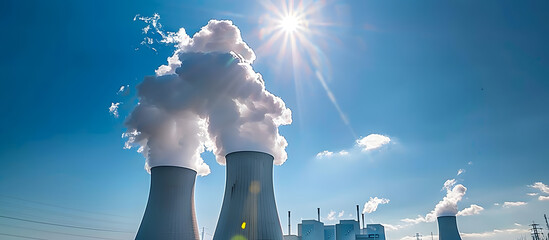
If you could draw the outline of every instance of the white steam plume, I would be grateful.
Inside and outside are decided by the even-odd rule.
[[[435,206],[434,213],[436,217],[443,216],[455,216],[458,212],[457,202],[461,201],[467,190],[467,188],[461,184],[454,184],[456,183],[454,179],[445,182],[444,186],[448,194]]]
[[[362,213],[364,214],[366,213],[370,213],[375,212],[380,204],[386,204],[390,202],[390,200],[388,199],[375,197],[375,198],[370,197],[369,201],[365,203]]]
[[[458,214],[458,210],[457,203],[462,200],[463,196],[466,194],[467,188],[461,184],[456,184],[456,179],[451,179],[446,181],[445,181],[443,189],[447,190],[446,191],[446,195],[435,207],[432,211],[424,216],[419,216],[413,219],[409,218],[402,219],[401,221],[413,224],[417,224],[423,222],[434,222],[438,216],[455,216]],[[469,213],[471,211],[477,211],[476,214],[484,209],[480,209],[471,205],[472,209],[464,209],[462,215],[466,217],[465,213]],[[473,205],[478,207],[483,208],[477,205]]]
[[[291,112],[282,100],[265,89],[265,84],[260,74],[255,72],[251,65],[255,59],[255,55],[251,48],[242,40],[239,29],[229,21],[210,20],[207,25],[192,37],[188,36],[182,27],[177,33],[162,34],[167,43],[174,43],[176,47],[174,55],[168,58],[168,64],[159,67],[156,71],[156,76],[146,77],[142,83],[137,86],[139,103],[126,120],[127,132],[124,136],[128,138],[126,147],[139,146],[147,158],[146,168],[163,165],[188,167],[196,170],[201,175],[207,175],[210,169],[203,161],[199,154],[206,150],[213,151],[219,164],[225,164],[225,155],[231,152],[245,150],[266,152],[274,156],[274,163],[280,165],[288,158],[285,149],[287,143],[284,137],[279,134],[278,126],[291,124]]]

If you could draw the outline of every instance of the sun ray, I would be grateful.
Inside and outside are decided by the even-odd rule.
[[[287,54],[292,65],[295,87],[301,86],[298,71],[308,74],[313,78],[317,79],[343,122],[349,129],[355,139],[356,135],[348,119],[330,88],[326,80],[330,75],[325,73],[331,68],[328,60],[322,51],[315,42],[327,39],[333,40],[334,36],[323,33],[323,28],[339,25],[325,21],[320,17],[322,8],[326,6],[326,1],[299,0],[296,2],[293,0],[266,0],[260,2],[268,12],[262,19],[263,26],[260,30],[260,38],[266,38],[266,43],[259,47],[258,53],[273,51],[279,61],[283,61]],[[280,1],[278,5],[272,1]]]

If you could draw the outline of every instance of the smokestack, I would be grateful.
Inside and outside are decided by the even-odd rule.
[[[357,219],[358,225],[360,228],[360,218],[359,209],[359,205],[356,205],[357,215]]]
[[[454,216],[441,216],[437,218],[439,230],[439,240],[461,240],[461,239],[457,226],[456,217]]]
[[[223,240],[232,239],[237,236],[246,239],[263,239],[282,240],[282,231],[275,201],[273,185],[273,156],[267,153],[252,151],[241,151],[230,153],[226,155],[226,164],[227,172],[225,193],[220,215],[213,239],[216,240]]]
[[[364,230],[364,212],[362,215],[362,227]]]
[[[290,215],[290,211],[288,211],[288,235],[291,235],[291,230]]]
[[[165,240],[188,239],[199,240],[198,229],[195,212],[194,203],[194,189],[196,176],[197,172],[191,169],[181,167],[167,166],[159,166],[151,168],[151,181],[149,197],[145,212],[135,239],[140,240],[160,239]]]
[[[320,212],[320,208],[317,208],[317,216],[319,223],[321,221]]]

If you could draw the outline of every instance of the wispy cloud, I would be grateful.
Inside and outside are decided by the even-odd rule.
[[[117,93],[117,95],[128,95],[129,93],[129,85],[122,85],[119,89]]]
[[[327,220],[332,221],[336,219],[336,212],[332,210],[328,213],[328,214],[326,218]]]
[[[532,185],[529,185],[529,187],[537,189],[544,193],[545,193],[549,194],[549,186],[548,186],[541,182],[536,182]]]
[[[338,213],[338,216],[339,218],[343,217],[344,213],[343,209],[342,211]]]
[[[116,103],[111,103],[111,106],[109,108],[109,113],[113,115],[116,118],[120,117],[119,116],[118,110],[120,103],[118,102]]]
[[[330,151],[324,150],[326,151],[324,151],[317,153],[316,157],[320,159],[320,158],[329,157],[333,155],[334,153]]]
[[[527,193],[528,196],[536,196],[539,194],[537,193]]]
[[[376,197],[374,198],[370,197],[369,201],[364,204],[364,207],[362,213],[371,213],[376,211],[379,205],[386,204],[387,204],[391,201],[388,199],[384,198],[380,198]]]
[[[333,151],[325,150],[317,153],[316,157],[320,159],[321,158],[333,157],[342,156],[348,156],[352,154],[355,154],[359,152],[365,152],[374,150],[380,148],[384,145],[388,144],[391,140],[389,137],[378,134],[371,134],[367,136],[356,140],[356,145],[352,148],[347,149],[338,151]]]
[[[527,203],[526,202],[518,201],[516,202],[504,202],[503,207],[509,208],[510,207],[514,207],[527,205]]]
[[[458,176],[465,172],[465,169],[459,169],[457,173],[457,177]]]
[[[514,228],[512,229],[495,229],[492,231],[477,233],[461,233],[462,237],[467,239],[472,238],[486,238],[499,239],[503,239],[507,238],[512,234],[527,234],[530,232],[529,229],[523,228]]]
[[[539,196],[538,199],[540,201],[549,201],[549,196]]]

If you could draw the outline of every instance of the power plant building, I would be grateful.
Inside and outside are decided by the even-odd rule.
[[[379,224],[368,224],[366,228],[360,229],[358,221],[352,220],[340,220],[338,224],[332,225],[325,225],[321,222],[316,220],[303,220],[302,223],[298,224],[298,235],[285,235],[283,240],[308,240],[312,239],[317,240],[385,240],[385,234],[383,225]]]

